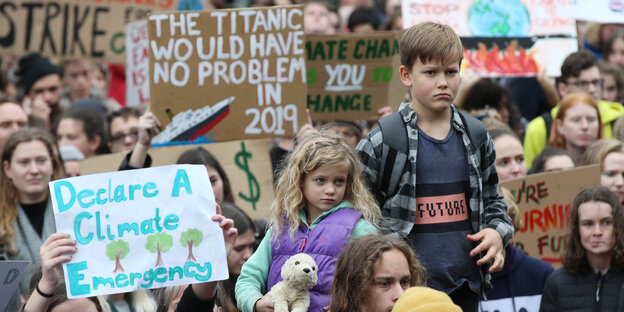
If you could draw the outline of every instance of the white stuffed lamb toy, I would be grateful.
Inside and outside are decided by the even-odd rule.
[[[316,263],[312,257],[304,253],[300,253],[292,256],[285,262],[281,269],[281,276],[283,280],[272,287],[269,293],[269,297],[274,307],[274,312],[306,312],[310,304],[309,290],[317,284],[317,272],[318,268]]]

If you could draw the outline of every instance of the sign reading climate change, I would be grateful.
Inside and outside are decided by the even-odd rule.
[[[378,120],[377,110],[385,105],[394,106],[403,101],[405,97],[405,89],[400,80],[398,69],[400,64],[399,51],[399,42],[400,32],[377,32],[369,34],[327,35],[306,35],[307,67],[307,81],[308,87],[307,106],[311,113],[314,120]]]
[[[207,173],[204,165],[176,165],[82,176],[49,182],[54,211],[57,231],[67,233],[78,242],[78,250],[70,262],[63,265],[68,298],[75,298],[116,293],[130,292],[135,290],[227,279],[228,273],[222,229],[210,219],[216,212],[216,204]]]
[[[306,90],[305,85],[306,72],[302,6],[278,6],[269,8],[191,12],[160,13],[149,15],[148,26],[150,61],[150,108],[166,126],[163,132],[154,138],[153,144],[184,141],[202,142],[282,136],[292,136],[305,121],[304,107]]]

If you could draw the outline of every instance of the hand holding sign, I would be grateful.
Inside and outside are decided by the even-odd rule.
[[[63,277],[62,264],[70,261],[73,255],[77,250],[76,246],[77,244],[68,234],[62,233],[56,233],[49,236],[40,249],[40,253],[42,276],[37,285],[40,292],[35,291],[28,301],[25,307],[25,311],[44,311],[47,307],[49,298],[44,297],[41,293],[50,295],[54,294],[55,289],[60,281]]]
[[[218,204],[216,206],[217,214],[212,217],[212,220],[219,223],[219,227],[222,229],[225,241],[226,256],[228,256],[232,250],[235,243],[237,237],[238,231],[234,226],[233,220],[225,217],[221,215],[221,210]],[[202,300],[208,300],[213,298],[216,293],[216,288],[219,282],[208,282],[206,283],[192,284],[192,289],[196,296]]]

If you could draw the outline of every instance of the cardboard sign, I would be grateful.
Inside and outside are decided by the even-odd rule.
[[[574,0],[574,14],[576,19],[579,20],[592,21],[604,23],[617,23],[624,24],[624,1],[620,0]]]
[[[535,76],[545,67],[549,76],[559,76],[561,65],[566,56],[577,50],[576,32],[572,1],[510,0],[471,1],[453,0],[442,0],[433,2],[428,0],[402,0],[402,9],[404,28],[426,21],[431,21],[451,26],[462,39],[465,50],[465,57],[462,66],[462,72],[490,76]]]
[[[129,292],[136,290],[228,279],[227,261],[222,230],[211,218],[216,212],[216,205],[207,172],[203,165],[175,165],[83,176],[49,182],[57,231],[67,233],[78,242],[77,251],[70,262],[63,264],[68,298],[75,298]]]
[[[0,293],[3,296],[0,296],[0,311],[8,311],[7,308],[14,294],[16,294],[20,282],[25,269],[29,263],[26,261],[0,261]]]
[[[557,268],[562,265],[562,257],[567,241],[570,209],[574,198],[583,187],[600,185],[600,165],[592,165],[563,171],[530,175],[524,178],[515,179],[501,182],[500,186],[509,189],[514,197],[516,203],[520,208],[524,224],[522,229],[514,234],[513,244],[523,250],[530,256],[535,257],[550,263]]]
[[[302,6],[278,6],[267,8],[215,11],[163,13],[149,15],[148,26],[150,50],[150,87],[151,109],[164,124],[164,129],[151,143],[158,144],[170,142],[191,141],[197,143],[280,136],[292,136],[305,121],[304,107],[305,95],[305,56]]]
[[[61,59],[68,58],[82,58],[119,63],[125,63],[124,32],[124,23],[145,18],[150,11],[175,10],[185,0],[156,0],[152,1],[136,0],[123,1],[119,0],[104,1],[98,0],[81,1],[75,0],[8,0],[0,2],[0,52],[9,52],[21,55],[31,51]]]
[[[375,32],[370,34],[328,35],[306,35],[307,69],[307,82],[308,86],[307,105],[313,119],[326,121],[339,120],[378,120],[377,110],[385,105],[394,106],[404,100],[406,89],[402,84],[398,72],[400,61],[398,42],[401,32]]]
[[[126,38],[125,42],[126,50],[126,102],[128,107],[142,107],[149,104],[149,61],[148,46],[147,23],[146,19],[141,21],[134,22],[126,25]]]
[[[254,219],[267,218],[269,214],[269,209],[274,198],[271,163],[269,155],[269,147],[265,139],[252,140],[225,142],[200,145],[211,153],[220,163],[229,179],[236,205],[240,207]],[[87,158],[80,162],[80,171],[81,175],[105,172],[116,171],[127,153],[118,153]],[[152,158],[154,166],[159,166],[175,164],[179,156],[186,151],[200,146],[170,146],[150,149],[149,154]]]

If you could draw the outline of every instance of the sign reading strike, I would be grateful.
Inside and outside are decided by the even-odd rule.
[[[155,0],[151,1],[137,0],[91,0],[87,1],[71,0],[2,0],[0,4],[0,52],[10,52],[18,54],[24,54],[28,52],[35,52],[60,58],[85,58],[110,61],[121,63],[125,62],[124,53],[124,23],[144,18],[151,11],[176,10],[176,3],[172,0]]]
[[[128,107],[144,106],[149,104],[149,63],[147,25],[147,20],[142,20],[136,22],[130,23],[126,25],[126,38],[125,42],[126,50],[126,102]]]
[[[567,241],[570,210],[574,198],[583,187],[599,185],[600,177],[600,169],[598,165],[592,165],[563,171],[531,175],[522,178],[501,182],[501,187],[505,187],[513,194],[515,202],[520,209],[523,220],[523,226],[514,236],[513,241],[516,246],[523,250],[529,255],[551,263],[556,267],[560,266]]]
[[[378,120],[377,110],[382,107],[388,105],[394,106],[404,100],[405,88],[402,84],[397,70],[400,64],[399,53],[399,41],[400,32],[377,32],[368,34],[348,35],[306,35],[307,69],[307,81],[308,87],[307,106],[315,120]]]
[[[216,203],[204,165],[176,165],[152,168],[90,175],[49,182],[57,231],[67,233],[78,242],[78,251],[69,263],[63,265],[68,298],[74,298],[128,292],[135,290],[227,279],[228,273],[222,229],[210,219],[216,212]]]
[[[306,73],[302,6],[278,6],[270,8],[151,14],[148,19],[150,62],[149,68],[151,109],[168,126],[153,140],[154,144],[184,141],[204,142],[294,135],[305,119],[304,113]]]
[[[559,76],[561,64],[566,56],[577,50],[576,31],[573,4],[573,0],[499,0],[479,1],[445,0],[432,1],[428,0],[402,0],[402,12],[404,28],[426,21],[431,21],[451,26],[461,38],[465,49],[465,55],[462,67],[463,72],[492,76],[535,76],[545,67],[549,76]]]

